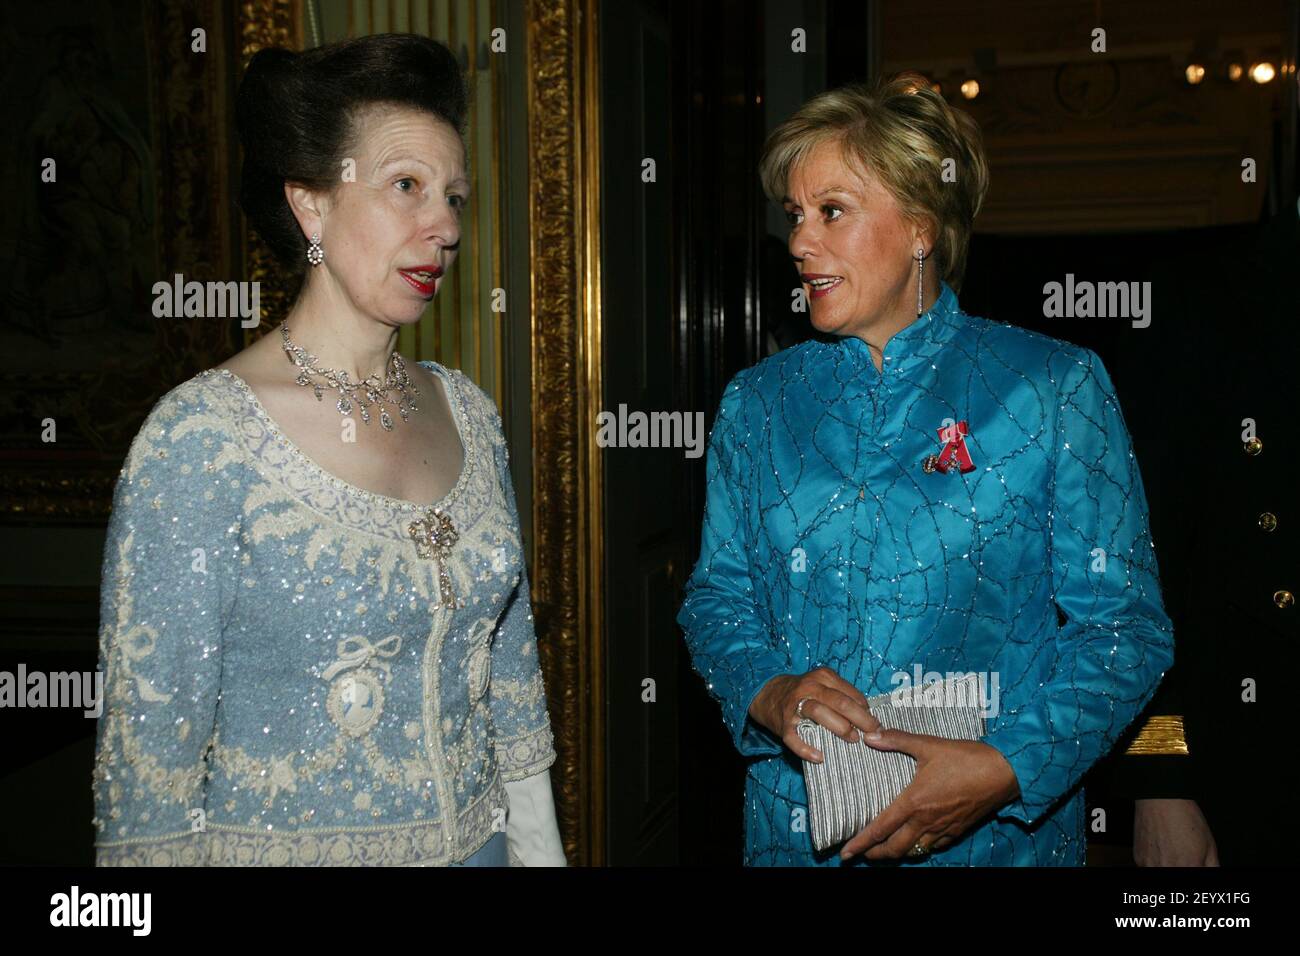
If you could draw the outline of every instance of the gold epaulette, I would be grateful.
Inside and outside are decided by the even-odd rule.
[[[1125,751],[1126,755],[1189,755],[1184,732],[1183,717],[1179,715],[1161,715],[1149,717],[1139,733]]]

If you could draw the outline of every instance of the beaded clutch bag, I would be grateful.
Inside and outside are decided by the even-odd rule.
[[[797,726],[798,737],[824,754],[822,763],[803,761],[803,770],[808,799],[811,835],[814,846],[820,851],[849,840],[883,812],[913,779],[916,759],[904,753],[875,750],[864,741],[848,742],[806,717]],[[972,673],[922,686],[911,685],[868,699],[869,709],[884,728],[956,739],[977,740],[986,733],[977,675]]]

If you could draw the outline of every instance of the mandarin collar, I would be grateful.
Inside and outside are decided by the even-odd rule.
[[[873,378],[889,379],[908,374],[920,366],[930,363],[961,326],[963,316],[956,294],[947,283],[941,280],[939,294],[931,308],[890,338],[883,351],[882,369],[878,373],[871,358],[869,347],[863,340],[855,336],[845,336],[840,339],[840,344],[857,364],[865,366]]]

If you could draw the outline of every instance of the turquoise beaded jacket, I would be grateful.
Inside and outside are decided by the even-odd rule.
[[[747,714],[754,696],[773,676],[828,666],[868,696],[894,691],[901,675],[979,673],[992,694],[983,741],[1003,753],[1019,780],[1020,796],[953,844],[920,860],[921,865],[1080,865],[1085,860],[1085,803],[1079,780],[1139,714],[1173,660],[1172,627],[1164,610],[1142,481],[1111,381],[1095,353],[1053,338],[965,314],[946,283],[932,309],[887,341],[880,372],[857,337],[791,347],[738,374],[726,389],[709,439],[707,494],[700,553],[679,616],[694,665],[721,706],[723,720],[748,764],[744,795],[747,865],[840,865],[838,847],[816,854],[807,828],[807,800],[800,760]],[[923,461],[944,449],[938,430],[965,421],[971,470],[924,470]],[[851,865],[880,865],[857,855]]]
[[[464,450],[464,466],[452,491],[437,504],[459,534],[445,562],[454,596],[440,592],[437,553],[419,548],[410,528],[430,507],[363,491],[323,471],[285,438],[246,383],[227,370],[206,370],[159,400],[133,442],[117,484],[105,551],[99,644],[107,703],[98,726],[94,783],[98,864],[418,865],[463,862],[506,826],[507,783],[542,772],[556,759],[533,628],[515,501],[499,416],[492,401],[460,372],[424,362],[444,383]]]

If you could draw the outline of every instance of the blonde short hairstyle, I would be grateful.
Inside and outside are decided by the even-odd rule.
[[[767,137],[760,165],[760,176],[766,196],[780,203],[787,195],[789,174],[819,143],[839,141],[845,163],[874,178],[893,196],[907,220],[931,224],[933,240],[931,260],[939,275],[958,291],[965,268],[970,233],[988,188],[988,168],[979,127],[971,116],[953,108],[917,73],[904,73],[871,86],[859,83],[824,92],[811,99]],[[944,181],[944,160],[953,159],[951,181]]]

